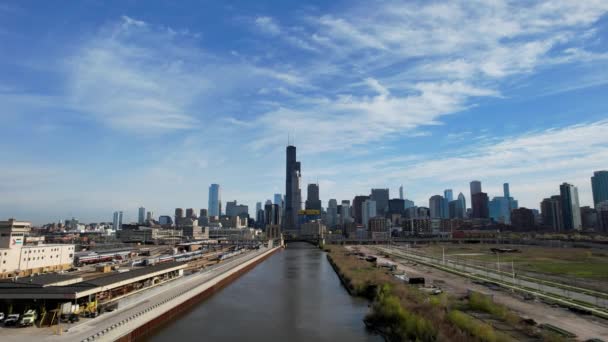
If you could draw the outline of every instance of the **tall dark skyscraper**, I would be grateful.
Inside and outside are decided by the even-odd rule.
[[[297,229],[297,218],[298,212],[301,208],[301,195],[300,184],[301,168],[300,163],[296,159],[296,146],[289,145],[286,149],[286,179],[285,200],[285,204],[283,226],[284,229]]]
[[[485,219],[489,218],[489,199],[487,194],[483,192],[473,193],[471,202],[472,206],[472,218],[481,218]]]
[[[597,208],[600,203],[608,200],[608,171],[596,171],[591,178],[592,191],[593,195],[594,205]]]
[[[372,189],[370,197],[371,200],[375,201],[376,205],[376,215],[384,217],[388,211],[389,193],[389,189]]]
[[[580,230],[582,226],[580,208],[578,194],[578,189],[573,185],[566,183],[560,184],[560,190],[561,208],[563,220],[563,226],[564,230],[569,231],[576,230]]]
[[[317,210],[321,211],[321,202],[319,196],[319,185],[317,184],[309,184],[307,190],[307,201],[306,199],[305,209],[310,210]]]
[[[362,207],[364,202],[370,198],[369,196],[359,195],[354,197],[352,207],[353,214],[355,221],[356,224],[363,224]]]

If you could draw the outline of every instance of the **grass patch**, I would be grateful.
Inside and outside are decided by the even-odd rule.
[[[495,331],[492,326],[488,325],[461,311],[457,310],[452,310],[448,315],[448,320],[454,324],[462,330],[468,333],[472,336],[481,341],[488,342],[494,342],[513,341],[510,337]]]

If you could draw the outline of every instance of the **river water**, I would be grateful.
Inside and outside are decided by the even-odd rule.
[[[324,252],[306,243],[292,243],[285,249],[275,254],[188,312],[180,316],[173,322],[169,323],[146,339],[151,342],[170,341],[174,342],[191,341],[258,341],[262,342],[291,341],[383,341],[381,337],[371,334],[366,330],[362,320],[368,310],[368,302],[363,299],[351,297],[343,287],[328,261]]]

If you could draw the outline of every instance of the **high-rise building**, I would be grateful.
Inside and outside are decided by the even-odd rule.
[[[159,216],[159,224],[162,226],[169,226],[173,224],[173,219],[172,221],[171,216],[166,215],[163,215]]]
[[[559,232],[563,230],[563,217],[561,209],[561,197],[558,195],[548,198],[544,198],[540,205],[541,209],[542,224],[544,227],[551,228],[551,230],[555,232]]]
[[[444,197],[443,212],[442,217],[445,218],[449,218],[449,202],[453,201],[453,190],[451,189],[445,189],[444,192]]]
[[[464,195],[461,193],[459,193],[458,198],[455,200],[449,202],[448,206],[449,218],[457,218],[462,219],[466,217],[466,201]]]
[[[237,206],[237,202],[236,200],[234,201],[228,201],[226,202],[225,211],[226,216],[231,216],[229,217],[237,216],[234,211],[236,211],[233,209]]]
[[[257,202],[256,205],[256,213],[260,211],[261,209],[262,211],[262,204],[261,202]]]
[[[598,225],[598,219],[597,210],[588,206],[584,206],[580,208],[581,214],[581,218],[582,228],[589,229],[595,229]]]
[[[145,222],[145,217],[146,211],[144,207],[140,207],[138,210],[138,224],[144,224]]]
[[[353,216],[356,224],[363,224],[362,211],[362,204],[371,197],[363,195],[359,195],[354,197],[352,206]]]
[[[197,218],[195,213],[195,209],[193,208],[187,208],[186,211],[186,218],[196,219]]]
[[[310,210],[317,210],[321,211],[321,202],[319,196],[319,188],[318,184],[309,184],[307,190],[307,198],[305,206],[305,209]]]
[[[221,216],[222,211],[221,208],[221,189],[219,184],[211,184],[209,188],[208,210],[209,216]]]
[[[119,211],[118,228],[118,230],[121,230],[122,229],[123,221],[123,212],[121,211]]]
[[[385,216],[388,210],[389,193],[389,189],[372,189],[370,197],[371,200],[375,201],[376,205],[376,216]]]
[[[501,196],[497,196],[492,199],[489,203],[489,213],[490,217],[497,223],[510,224],[511,222],[510,218],[511,212],[511,204],[510,200],[506,198]]]
[[[278,193],[274,194],[274,201],[273,203],[278,205],[281,206],[282,206],[283,199],[283,195]]]
[[[350,201],[348,200],[343,200],[341,201],[340,212],[340,223],[343,227],[346,223],[347,224],[352,222],[352,219],[350,207]]]
[[[467,209],[465,196],[461,193],[459,193],[457,200],[459,203],[457,206],[457,217],[460,218],[466,218],[467,214],[466,213]]]
[[[180,224],[180,223],[184,218],[184,212],[183,208],[176,208],[174,213],[175,219],[174,221],[176,226]]]
[[[119,212],[117,211],[116,210],[113,214],[113,230],[119,230]]]
[[[474,194],[481,193],[482,191],[482,189],[481,182],[475,180],[470,182],[470,189],[471,199]]]
[[[444,198],[449,202],[454,200],[453,197],[453,190],[451,189],[448,189],[444,190]]]
[[[403,186],[402,184],[399,188],[399,199],[403,200],[405,199],[404,196]]]
[[[148,211],[146,214],[146,222],[149,222],[154,221],[154,215],[152,211]]]
[[[208,210],[206,209],[200,209],[199,212],[199,218],[208,217]]]
[[[284,210],[285,219],[284,224],[284,229],[297,229],[298,213],[301,208],[301,192],[300,188],[301,166],[300,162],[297,161],[296,154],[296,146],[289,145],[286,149],[286,182]]]
[[[267,203],[266,205],[265,203],[264,216],[264,222],[266,226],[271,225],[280,225],[281,221],[280,216],[280,206],[277,204]]]
[[[604,201],[597,204],[596,208],[598,219],[598,230],[601,232],[608,233],[608,201]]]
[[[413,201],[406,199],[404,199],[404,209],[407,209],[415,206],[415,203]]]
[[[510,196],[509,183],[504,183],[503,186],[503,194],[505,198],[509,198]]]
[[[521,231],[530,231],[536,228],[534,211],[523,207],[521,208],[517,208],[512,211],[512,225],[514,229]]]
[[[376,213],[377,205],[374,200],[370,199],[368,199],[363,202],[362,207],[362,218],[363,224],[367,230],[368,226],[369,228],[369,223],[370,219],[377,216],[377,211]]]
[[[328,202],[327,213],[326,218],[328,227],[331,228],[335,227],[338,223],[338,212],[337,207],[338,207],[336,199],[330,199]]]
[[[388,210],[388,214],[392,215],[393,214],[397,214],[401,215],[404,213],[405,209],[405,200],[401,199],[390,199],[389,202]]]
[[[593,176],[591,178],[592,191],[593,195],[594,205],[597,209],[597,205],[601,202],[608,201],[608,171],[595,171]]]
[[[564,230],[569,231],[576,230],[580,230],[582,227],[580,212],[580,208],[577,188],[573,185],[567,183],[563,183],[560,187],[561,207],[563,219],[564,226]]]
[[[435,195],[431,197],[430,197],[429,201],[430,217],[435,219],[438,218],[442,218],[444,214],[444,198],[440,195]]]
[[[489,218],[489,202],[488,195],[483,192],[477,192],[472,195],[472,218],[485,219]]]

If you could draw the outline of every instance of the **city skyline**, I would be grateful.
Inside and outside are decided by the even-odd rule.
[[[549,6],[531,3],[514,8],[513,3],[493,2],[396,3],[341,1],[308,5],[261,2],[231,6],[221,2],[199,5],[184,2],[170,6],[163,3],[74,4],[67,9],[45,4],[8,4],[0,8],[0,45],[12,47],[0,59],[0,123],[9,128],[0,142],[0,158],[11,166],[0,171],[0,215],[44,223],[75,216],[87,222],[110,221],[115,210],[124,212],[124,221],[133,221],[140,205],[157,215],[172,215],[174,207],[206,208],[210,183],[222,185],[222,203],[233,199],[250,207],[285,190],[284,150],[288,135],[298,150],[298,159],[304,163],[301,186],[318,182],[324,207],[329,199],[350,200],[375,188],[390,188],[391,198],[398,198],[398,186],[403,185],[405,196],[419,205],[448,188],[465,195],[470,206],[469,181],[479,178],[488,197],[501,196],[503,183],[508,182],[521,207],[538,208],[542,200],[559,193],[559,184],[566,182],[577,187],[580,206],[594,206],[590,181],[593,172],[608,169],[608,104],[604,98],[608,89],[607,4],[603,2],[562,2]]]

